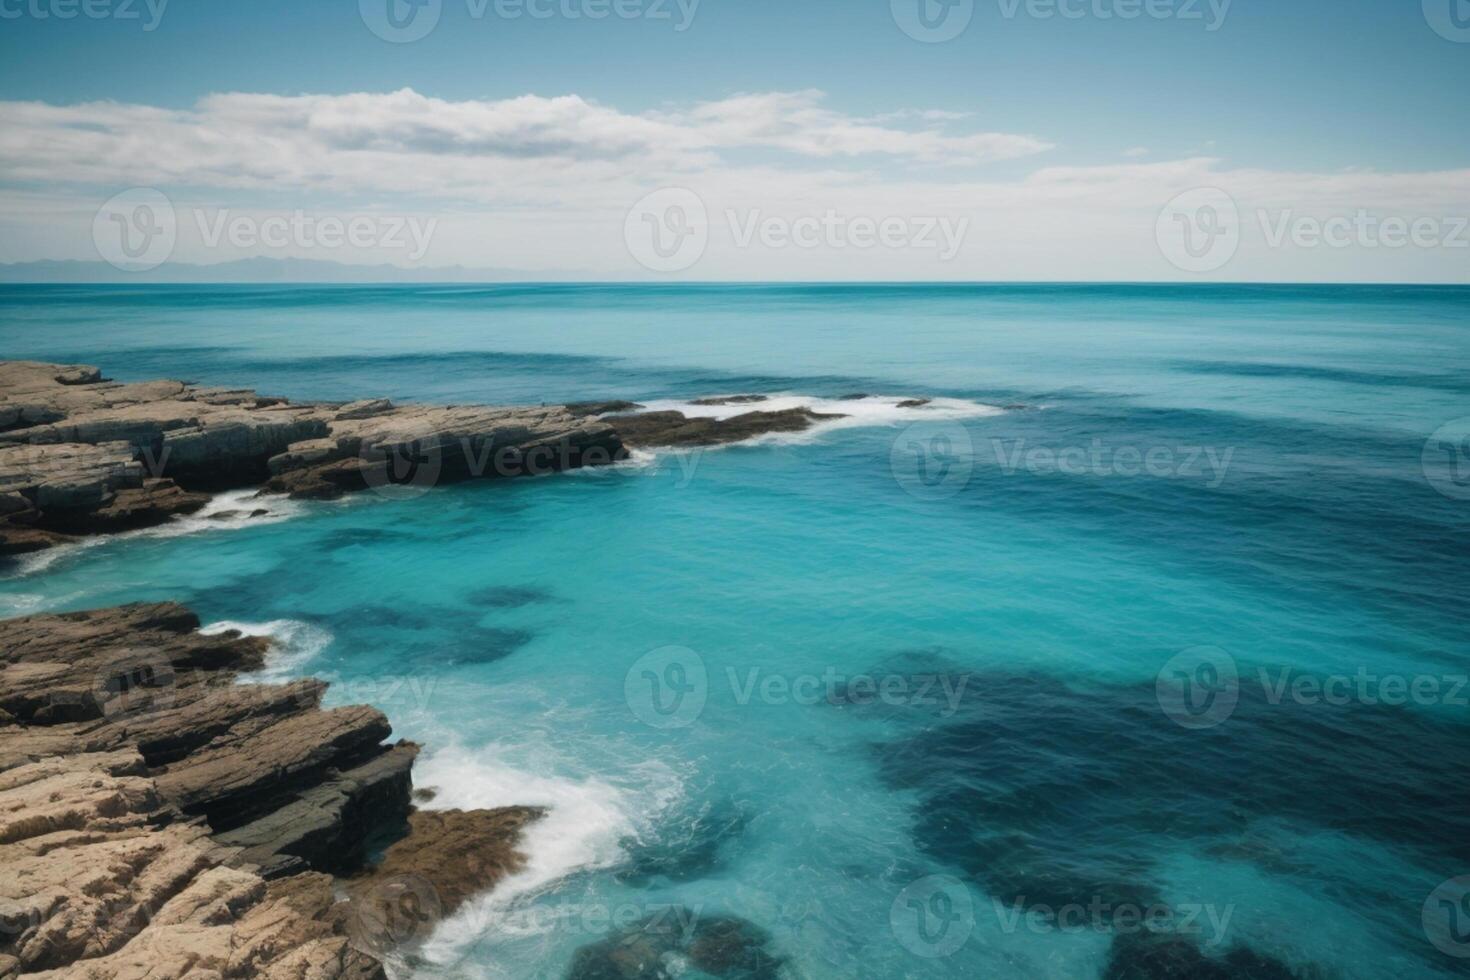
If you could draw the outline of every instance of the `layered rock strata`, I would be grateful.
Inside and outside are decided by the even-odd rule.
[[[266,641],[232,632],[202,635],[196,616],[177,604],[163,603],[0,621],[0,978],[228,977],[367,978],[384,976],[381,961],[403,943],[422,939],[435,920],[523,865],[516,846],[523,826],[541,815],[538,810],[412,812],[413,743],[389,744],[390,727],[380,711],[363,706],[321,708],[325,684],[310,680],[281,685],[239,683],[238,675],[264,665]],[[409,932],[394,917],[405,887],[425,897]],[[385,844],[387,856],[375,866],[369,852]]]
[[[800,433],[821,422],[844,418],[841,414],[819,413],[803,407],[774,411],[753,411],[722,419],[698,416],[688,417],[678,411],[658,411],[629,415],[604,416],[604,420],[614,426],[622,440],[629,446],[644,447],[705,447],[738,442],[774,433]]]
[[[34,552],[87,535],[150,527],[204,509],[214,491],[248,488],[318,500],[370,488],[419,490],[468,479],[538,475],[624,460],[627,447],[704,447],[742,441],[772,433],[795,433],[840,416],[796,408],[773,411],[757,409],[727,418],[688,417],[676,411],[644,411],[633,401],[608,401],[529,407],[395,405],[384,398],[347,403],[293,403],[249,390],[201,386],[179,381],[120,383],[106,380],[97,367],[0,360],[0,557]],[[767,396],[740,395],[696,400],[699,406],[759,405]]]
[[[626,456],[615,430],[593,414],[560,407],[396,406],[384,399],[340,404],[294,404],[247,390],[204,387],[176,381],[123,384],[105,380],[95,366],[0,361],[0,555],[40,550],[78,535],[144,527],[203,508],[211,491],[259,486],[298,497],[329,497],[369,487],[405,483],[418,486],[485,477],[521,476],[613,462]]]

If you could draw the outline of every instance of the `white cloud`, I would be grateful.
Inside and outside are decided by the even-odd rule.
[[[959,165],[993,162],[1029,156],[1052,148],[1051,144],[1031,136],[985,132],[951,136],[935,128],[915,130],[893,128],[884,124],[909,115],[931,124],[956,121],[958,114],[930,110],[888,115],[866,120],[840,114],[822,107],[822,93],[814,91],[787,93],[742,94],[664,116],[671,123],[706,134],[716,147],[771,147],[806,156],[823,157],[877,155],[908,159],[928,164]]]
[[[660,112],[629,114],[572,96],[450,102],[405,89],[392,93],[284,96],[235,93],[210,96],[185,111],[109,102],[62,106],[31,102],[0,102],[0,165],[11,180],[105,184],[170,183],[229,188],[307,187],[347,192],[408,194],[496,204],[559,201],[567,186],[592,188],[621,179],[663,179],[713,167],[731,150],[777,151],[801,158],[932,165],[972,165],[1041,153],[1051,145],[1030,136],[983,132],[946,134],[934,119],[906,129],[825,109],[821,92],[749,94]]]
[[[403,91],[374,94],[280,96],[236,93],[212,96],[185,110],[106,102],[62,106],[0,101],[0,173],[12,189],[0,196],[0,262],[36,258],[96,258],[90,246],[90,218],[102,201],[126,186],[158,186],[183,210],[270,213],[325,209],[434,217],[441,228],[422,264],[577,270],[611,278],[639,275],[621,239],[624,217],[631,203],[660,185],[688,186],[706,202],[716,227],[695,278],[1180,279],[1154,243],[1155,222],[1167,201],[1190,188],[1220,187],[1237,200],[1247,225],[1240,257],[1216,278],[1465,281],[1470,275],[1466,250],[1317,250],[1309,254],[1259,247],[1256,214],[1261,209],[1328,216],[1366,209],[1386,217],[1470,215],[1470,169],[1389,174],[1363,169],[1311,172],[1232,167],[1212,154],[1157,161],[1135,157],[1100,165],[1046,165],[1016,172],[1052,145],[1037,137],[986,132],[949,112],[916,111],[861,117],[834,111],[816,91],[735,95],[721,100],[631,114],[574,95],[452,102]],[[960,257],[940,267],[931,253],[737,249],[728,241],[726,213],[794,217],[835,211],[848,217],[931,216],[969,219],[971,229]],[[182,218],[177,260],[209,263],[242,255],[203,248]],[[351,255],[343,260],[401,262],[401,256]],[[1003,176],[980,177],[994,161],[1009,161]]]

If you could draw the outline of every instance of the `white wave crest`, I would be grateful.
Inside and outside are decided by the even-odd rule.
[[[24,578],[41,573],[59,561],[73,556],[90,548],[103,544],[114,536],[96,536],[54,546],[42,551],[20,556],[15,561],[14,570],[3,577],[7,579]]]
[[[240,675],[238,681],[245,683],[274,683],[300,676],[304,667],[331,644],[335,638],[329,630],[311,623],[295,620],[284,619],[260,623],[221,621],[203,626],[199,632],[206,635],[216,635],[233,630],[248,636],[267,637],[271,640],[265,668],[257,672]]]
[[[565,471],[568,475],[590,477],[604,477],[610,475],[656,475],[659,468],[659,457],[657,453],[643,449],[629,447],[626,459],[604,466],[585,466]]]
[[[576,872],[612,867],[626,858],[621,841],[646,834],[654,817],[679,797],[683,786],[674,771],[659,763],[648,763],[635,769],[636,785],[617,785],[592,775],[580,779],[547,775],[551,765],[532,764],[523,768],[506,763],[497,745],[473,751],[448,744],[415,763],[414,782],[437,791],[427,809],[477,809],[521,805],[547,807],[547,815],[527,827],[520,845],[528,860],[526,868],[500,882],[493,891],[471,902],[438,926],[420,953],[431,963],[443,966],[461,960],[473,945],[524,930],[524,922],[507,912],[515,901],[536,893]]]
[[[7,618],[27,615],[41,610],[48,602],[48,597],[40,594],[22,593],[0,595],[0,618]]]
[[[836,399],[790,393],[772,394],[758,402],[717,405],[702,405],[687,401],[669,400],[653,400],[645,403],[645,411],[677,411],[689,418],[707,418],[724,420],[754,411],[775,412],[804,408],[815,413],[843,416],[818,422],[808,429],[797,433],[773,433],[755,437],[738,444],[802,444],[814,442],[826,434],[841,429],[891,427],[927,421],[946,421],[990,417],[1003,414],[1005,410],[997,406],[956,398],[932,398],[921,405],[903,404],[919,400],[910,397],[873,395],[856,398]]]
[[[116,535],[121,538],[136,537],[168,538],[217,530],[237,530],[263,524],[278,523],[299,515],[302,510],[302,503],[283,496],[273,495],[259,496],[255,488],[221,493],[215,496],[200,510],[192,514],[178,516],[164,524]]]
[[[204,507],[192,514],[178,515],[159,525],[128,531],[84,537],[32,554],[19,557],[7,579],[23,578],[42,572],[58,562],[90,549],[116,541],[146,539],[164,539],[217,531],[231,531],[289,520],[302,512],[303,504],[283,496],[257,496],[258,490],[246,489],[216,494]]]

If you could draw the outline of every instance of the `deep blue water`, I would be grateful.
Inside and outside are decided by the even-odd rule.
[[[428,745],[417,780],[439,790],[434,806],[546,803],[554,810],[529,836],[530,870],[435,934],[420,976],[563,977],[577,949],[670,904],[750,921],[787,977],[1092,978],[1132,947],[1128,908],[1174,909],[1173,935],[1203,950],[1224,976],[1251,976],[1249,956],[1277,959],[1307,977],[1463,976],[1470,941],[1463,885],[1435,888],[1470,871],[1470,606],[1470,288],[1165,286],[565,286],[464,287],[0,287],[0,354],[98,364],[118,380],[177,377],[301,398],[513,403],[603,398],[659,402],[746,391],[834,400],[859,392],[888,398],[840,403],[865,421],[784,440],[538,480],[443,487],[417,499],[283,506],[273,522],[194,522],[33,561],[0,580],[0,607],[10,613],[172,597],[192,604],[208,622],[247,624],[279,638],[277,674],[314,673],[335,680],[334,700],[380,703],[400,734]],[[931,409],[893,409],[895,399],[940,398]]]

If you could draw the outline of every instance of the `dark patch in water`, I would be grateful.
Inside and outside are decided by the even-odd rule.
[[[973,674],[940,647],[900,652],[858,675],[841,679],[826,692],[826,703],[834,707],[854,711],[865,716],[906,716],[914,714],[943,718],[953,714],[963,705]]]
[[[1242,841],[1239,858],[1250,859],[1253,821],[1285,819],[1414,850],[1429,868],[1470,867],[1470,808],[1465,805],[1470,762],[1465,729],[1410,710],[1384,707],[1269,704],[1257,685],[1243,682],[1235,715],[1217,728],[1193,731],[1175,725],[1160,709],[1152,686],[1075,688],[1042,676],[985,673],[973,675],[957,716],[876,748],[882,772],[891,785],[921,793],[914,829],[917,844],[933,857],[974,877],[992,897],[1005,904],[1088,905],[1093,899],[1146,906],[1158,896],[1153,864],[1159,839],[1195,839],[1207,850]],[[1405,927],[1417,922],[1419,896],[1405,912]],[[1316,876],[1342,876],[1339,868],[1312,868]],[[1265,861],[1262,870],[1281,872],[1280,863]]]
[[[509,656],[534,639],[534,634],[524,630],[477,627],[457,631],[450,642],[421,647],[412,657],[418,666],[431,665],[455,666],[469,664],[486,664],[496,662]]]
[[[1470,381],[1461,375],[1352,370],[1308,365],[1250,362],[1179,361],[1174,365],[1179,370],[1202,375],[1223,375],[1279,379],[1320,381],[1376,387],[1402,387],[1444,391],[1455,393],[1470,393]]]
[[[739,838],[753,818],[747,807],[731,803],[720,805],[706,803],[697,809],[681,813],[659,824],[654,840],[646,842],[635,838],[624,838],[622,846],[629,856],[629,865],[615,874],[619,879],[633,885],[647,886],[655,879],[686,881],[704,877],[721,869],[727,862],[726,846]]]
[[[487,587],[473,591],[466,597],[473,606],[506,609],[553,601],[556,597],[548,590],[534,586],[506,586],[502,587]]]
[[[396,629],[415,631],[428,629],[444,621],[444,617],[421,606],[398,606],[382,604],[361,604],[334,612],[330,618],[335,628],[345,630]]]
[[[670,906],[620,932],[577,949],[565,980],[669,980],[690,975],[684,963],[705,975],[726,980],[779,980],[782,961],[771,949],[771,937],[749,921],[731,916],[704,917],[690,908]]]
[[[1069,398],[1040,412],[1014,413],[969,423],[978,462],[965,489],[949,506],[1002,510],[1022,521],[1057,521],[1151,551],[1162,568],[1178,567],[1274,592],[1289,575],[1292,594],[1338,601],[1345,592],[1364,607],[1397,617],[1410,608],[1425,616],[1424,628],[1442,634],[1446,643],[1457,642],[1469,624],[1463,556],[1470,547],[1470,529],[1457,502],[1437,494],[1427,485],[1423,465],[1424,435],[1372,426],[1269,418],[1218,410],[1149,407],[1117,399],[1090,402]],[[1172,478],[1120,478],[1028,471],[1015,455],[1020,451],[1089,452],[1099,439],[1102,473],[1113,473],[1124,447],[1144,453],[1157,447],[1173,460]],[[1182,527],[1189,528],[1194,548],[1173,548]],[[901,493],[885,470],[886,489]]]
[[[276,568],[264,573],[236,577],[204,591],[193,589],[179,589],[171,592],[169,598],[182,603],[195,610],[201,617],[201,621],[207,623],[217,619],[240,619],[240,610],[271,610],[270,618],[303,618],[308,614],[304,611],[284,613],[280,600],[280,570]]]
[[[371,528],[350,527],[333,530],[321,535],[317,541],[320,550],[331,551],[360,546],[380,546],[388,542],[406,542],[422,540],[421,536],[407,532],[388,528]]]
[[[1158,935],[1142,932],[1117,936],[1113,943],[1108,964],[1101,980],[1304,980],[1321,977],[1321,972],[1311,968],[1304,972],[1294,971],[1282,962],[1245,947],[1235,947],[1219,959],[1208,957],[1191,941],[1178,936]]]

